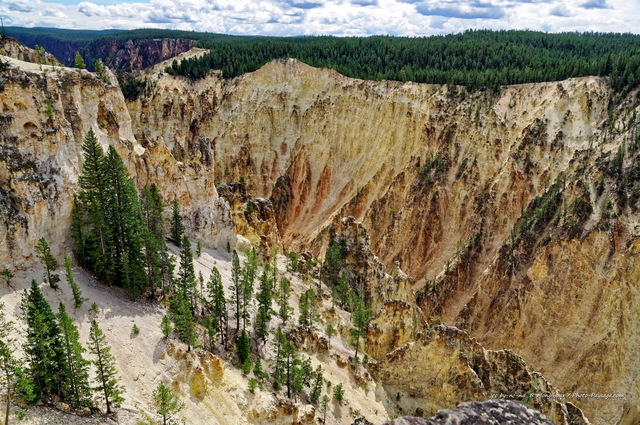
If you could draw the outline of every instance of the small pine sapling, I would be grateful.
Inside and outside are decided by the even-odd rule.
[[[163,334],[165,339],[168,339],[170,334],[173,330],[173,327],[170,318],[166,315],[162,317],[161,326],[161,330]]]
[[[173,394],[169,388],[162,383],[160,383],[153,392],[153,396],[156,413],[162,420],[162,425],[167,425],[175,423],[172,417],[184,408],[184,404],[179,400],[177,396]]]

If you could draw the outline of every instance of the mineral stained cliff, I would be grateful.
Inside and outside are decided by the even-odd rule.
[[[177,198],[185,213],[189,227],[208,245],[235,244],[235,229],[264,246],[284,246],[321,254],[328,244],[329,229],[348,225],[341,218],[352,215],[368,232],[366,244],[390,273],[387,285],[403,285],[402,297],[417,298],[420,318],[436,317],[462,328],[489,350],[513,349],[531,369],[541,371],[560,393],[620,394],[619,399],[587,398],[572,400],[595,424],[638,421],[637,360],[640,299],[638,290],[636,189],[635,146],[638,130],[636,93],[615,99],[604,81],[594,77],[506,87],[499,94],[469,93],[440,86],[348,79],[331,70],[311,68],[295,60],[280,60],[239,78],[224,81],[216,74],[195,82],[157,72],[147,75],[147,90],[135,100],[125,103],[112,75],[105,81],[85,71],[54,68],[46,71],[21,63],[2,71],[0,101],[0,209],[2,213],[0,261],[13,267],[26,267],[37,238],[44,236],[53,241],[56,254],[69,249],[68,218],[77,184],[82,138],[93,127],[102,143],[116,146],[140,187],[155,180],[168,201]],[[246,200],[240,195],[221,199],[214,185],[242,181],[247,194],[265,200],[258,211],[245,216]],[[405,343],[426,344],[414,334],[397,337]],[[381,292],[378,307],[397,295]]]
[[[350,214],[370,230],[370,247],[387,267],[399,266],[413,278],[423,312],[464,328],[490,349],[511,348],[521,353],[528,364],[562,386],[561,393],[618,394],[615,399],[587,398],[576,400],[597,423],[614,423],[625,415],[632,420],[638,394],[638,372],[632,355],[638,348],[638,290],[633,277],[637,235],[635,149],[640,115],[634,93],[616,100],[604,81],[593,77],[506,87],[498,94],[453,92],[444,87],[409,83],[360,81],[344,77],[330,70],[312,68],[294,60],[281,60],[229,82],[213,76],[197,83],[158,74],[150,78],[150,90],[129,106],[138,140],[162,141],[178,159],[204,143],[212,148],[216,182],[245,181],[251,194],[272,199],[283,244],[320,253],[328,240],[326,229]],[[612,168],[621,146],[623,151],[619,172]]]

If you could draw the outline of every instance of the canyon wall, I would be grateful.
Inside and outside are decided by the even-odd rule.
[[[490,350],[514,349],[533,370],[539,370],[563,393],[622,393],[623,399],[582,399],[575,402],[596,425],[638,420],[637,366],[632,354],[638,349],[637,219],[635,149],[637,130],[635,94],[614,103],[606,82],[594,77],[506,87],[498,94],[411,83],[364,81],[346,78],[331,70],[311,68],[295,60],[279,60],[234,80],[224,80],[214,73],[200,81],[172,77],[157,71],[148,75],[147,89],[139,98],[126,104],[112,76],[106,82],[85,71],[54,68],[46,72],[17,60],[1,74],[0,157],[0,209],[2,213],[0,260],[12,269],[29,266],[37,239],[43,236],[52,242],[56,256],[70,250],[68,221],[81,163],[81,142],[91,127],[103,145],[112,144],[119,150],[139,187],[156,181],[168,203],[176,196],[194,236],[211,246],[234,245],[237,225],[249,238],[270,248],[281,246],[322,255],[332,226],[340,229],[343,217],[352,216],[368,230],[367,245],[387,269],[407,272],[384,281],[402,288],[401,294],[387,294],[387,298],[405,298],[415,290],[423,318],[440,316],[445,322],[459,326]],[[229,198],[233,205],[219,197],[215,184],[239,182],[251,197],[271,200],[247,216],[245,195]],[[612,166],[621,145],[623,154],[618,169]]]
[[[637,376],[629,351],[638,344],[637,284],[632,283],[633,242],[638,235],[634,208],[614,202],[621,183],[601,169],[637,134],[633,96],[614,101],[606,82],[594,77],[506,87],[498,94],[411,83],[362,81],[344,77],[331,70],[312,68],[292,59],[271,62],[258,71],[227,81],[215,74],[195,82],[158,73],[149,76],[149,90],[129,106],[137,139],[165,145],[177,159],[196,154],[203,143],[211,147],[217,183],[243,182],[249,195],[271,199],[284,246],[321,255],[326,248],[330,226],[340,228],[342,217],[353,216],[369,230],[371,249],[388,268],[402,267],[412,278],[424,316],[437,316],[468,331],[488,348],[514,348],[534,370],[541,370],[564,393],[579,392],[623,394],[617,400],[585,399],[576,401],[596,423],[615,423],[626,415],[632,422],[638,390],[633,383]],[[536,223],[534,235],[509,251],[520,237],[527,216]],[[591,247],[591,241],[604,239],[617,247],[617,251]],[[603,219],[602,209],[608,198],[613,218]],[[634,161],[629,151],[622,167],[625,173]],[[575,265],[593,259],[598,270]],[[535,220],[540,210],[552,217]],[[620,270],[619,284],[611,270]],[[630,189],[635,183],[630,178],[624,181]],[[615,310],[621,319],[609,319]],[[600,365],[605,368],[590,376]]]
[[[39,66],[4,57],[9,64],[0,77],[0,210],[3,216],[0,231],[0,263],[12,270],[28,267],[34,259],[34,248],[39,237],[46,237],[57,257],[72,250],[70,235],[70,218],[74,196],[78,191],[78,178],[82,164],[82,143],[89,129],[93,129],[104,148],[111,143],[118,150],[139,188],[153,182],[157,182],[167,203],[177,197],[187,223],[194,236],[211,246],[225,246],[227,241],[235,245],[235,227],[230,217],[228,205],[218,196],[213,181],[213,169],[200,159],[176,161],[164,145],[142,145],[135,139],[125,102],[115,77],[109,73],[105,81],[96,75],[83,70],[54,67],[44,71]]]

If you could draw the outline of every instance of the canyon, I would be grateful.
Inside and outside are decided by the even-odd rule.
[[[564,401],[532,400],[533,404],[556,423],[587,423],[583,415],[594,424],[633,424],[640,420],[637,359],[640,323],[638,194],[640,181],[637,153],[639,102],[637,91],[619,97],[598,77],[503,87],[500,93],[468,92],[459,87],[350,79],[332,70],[313,68],[293,59],[274,60],[257,71],[227,81],[215,72],[198,82],[165,74],[162,63],[143,74],[147,86],[137,98],[126,102],[112,73],[103,78],[84,70],[40,66],[5,57],[8,64],[0,78],[0,212],[0,263],[13,270],[29,270],[35,262],[33,248],[40,237],[46,237],[58,257],[72,249],[69,219],[81,164],[81,144],[87,131],[93,128],[101,144],[116,147],[139,188],[157,182],[167,204],[177,198],[190,235],[211,249],[258,247],[265,253],[284,248],[322,259],[332,237],[342,238],[350,249],[345,271],[365,278],[375,312],[364,347],[374,361],[370,378],[397,400],[398,414],[431,414],[470,399],[484,400],[495,393],[547,392]],[[453,375],[461,378],[434,396]],[[244,213],[249,199],[256,208],[252,215]]]

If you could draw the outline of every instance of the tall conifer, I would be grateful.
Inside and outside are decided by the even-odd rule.
[[[98,142],[94,132],[90,129],[82,145],[84,160],[81,173],[79,177],[79,185],[81,189],[74,207],[72,225],[73,223],[73,234],[76,240],[76,255],[83,255],[79,260],[93,271],[99,279],[110,282],[114,280],[115,271],[112,265],[113,247],[112,235],[106,221],[107,216],[106,209],[109,203],[105,188],[107,181],[106,160],[103,149]]]
[[[172,208],[172,214],[171,223],[170,236],[173,242],[176,246],[180,247],[182,240],[184,230],[182,220],[178,203],[176,198],[174,197]]]
[[[60,329],[55,316],[43,295],[37,283],[34,278],[30,288],[25,291],[22,298],[21,307],[27,326],[24,350],[27,355],[30,375],[34,383],[36,400],[45,397],[55,395],[65,398],[62,391],[65,386],[66,359],[63,348]]]
[[[136,295],[141,293],[145,290],[146,278],[144,267],[142,234],[145,228],[138,196],[133,182],[121,158],[116,151],[114,147],[110,145],[106,159],[106,166],[108,182],[106,189],[110,207],[107,211],[107,222],[112,230],[115,248],[114,263],[117,279],[130,293]]]
[[[236,325],[235,334],[239,333],[241,315],[242,289],[240,281],[240,274],[241,272],[239,258],[236,250],[233,251],[232,266],[232,280],[231,284],[232,294],[232,303],[234,307],[234,316],[236,320]]]
[[[260,283],[257,295],[258,308],[257,310],[255,322],[255,329],[254,331],[256,339],[261,340],[264,344],[268,335],[268,327],[272,314],[272,310],[271,306],[272,302],[272,292],[273,288],[271,268],[268,263],[264,268],[260,278]]]
[[[96,320],[92,320],[90,331],[90,351],[95,357],[93,363],[96,368],[96,381],[99,383],[95,390],[102,393],[104,397],[106,406],[106,414],[112,414],[112,407],[119,407],[125,399],[122,396],[124,390],[119,383],[115,363],[115,359],[111,353],[104,334],[97,324]]]
[[[83,298],[81,289],[75,281],[71,265],[71,260],[68,255],[65,254],[64,261],[66,274],[66,278],[67,282],[71,288],[74,301],[74,307],[80,307],[86,299]]]
[[[241,300],[240,307],[243,326],[243,330],[246,330],[246,324],[249,319],[250,321],[250,310],[253,297],[254,286],[258,268],[257,257],[255,249],[253,249],[248,252],[242,267],[240,283],[241,288],[240,292]]]
[[[45,268],[46,272],[47,281],[52,288],[57,290],[59,287],[57,283],[60,281],[59,275],[52,273],[59,266],[54,256],[52,255],[51,250],[47,242],[43,236],[38,242],[35,248],[38,258],[42,264]]]
[[[60,303],[59,307],[58,320],[61,330],[63,351],[66,359],[65,368],[65,387],[66,399],[73,408],[81,407],[91,406],[91,390],[89,384],[89,371],[88,369],[90,362],[84,359],[83,354],[85,350],[80,344],[78,330],[74,323],[72,318],[67,314],[64,304]]]
[[[196,340],[195,327],[195,323],[190,302],[189,297],[185,289],[181,289],[177,294],[173,302],[172,307],[175,325],[175,328],[181,341],[188,345],[188,351],[191,351],[191,346],[195,344]]]
[[[221,343],[226,347],[228,321],[227,316],[227,310],[225,293],[221,275],[219,271],[216,267],[213,267],[211,271],[210,277],[207,283],[207,290],[211,308],[212,322],[214,326]]]

